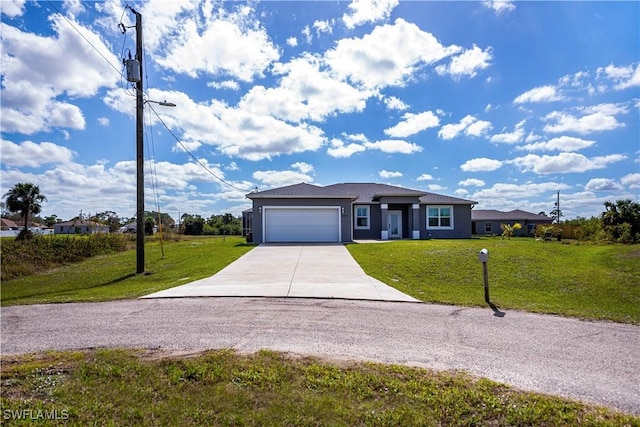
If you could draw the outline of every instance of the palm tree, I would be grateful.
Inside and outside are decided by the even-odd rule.
[[[38,215],[41,211],[41,202],[46,201],[46,197],[40,193],[39,186],[31,183],[17,183],[13,188],[3,195],[3,198],[6,197],[6,206],[9,211],[14,212],[19,212],[24,219],[24,230],[20,234],[25,238],[30,236],[28,229],[28,219],[30,214]]]

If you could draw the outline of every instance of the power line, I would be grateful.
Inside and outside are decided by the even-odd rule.
[[[253,191],[250,189],[243,189],[225,180],[214,173],[195,156],[191,153],[175,134],[171,130],[162,119],[153,107],[147,102],[150,108],[165,128],[189,156],[193,158],[198,165],[199,165],[217,180],[226,185],[239,191],[248,192]],[[125,77],[121,70],[117,68],[91,43],[69,19],[49,0],[47,1],[90,46],[115,70],[121,78]],[[124,48],[124,41],[123,46]]]
[[[47,1],[71,26],[98,54],[118,73],[118,75],[122,77],[123,75],[122,71],[114,66],[109,59],[104,56],[80,31],[55,5],[52,1]]]
[[[151,109],[162,124],[165,128],[182,148],[187,154],[191,157],[204,169],[215,178],[219,181],[226,185],[239,191],[248,192],[253,191],[250,189],[244,189],[236,186],[228,182],[214,173],[205,165],[194,155],[192,154],[180,140],[171,130],[162,119],[153,107],[149,104],[148,104]]]

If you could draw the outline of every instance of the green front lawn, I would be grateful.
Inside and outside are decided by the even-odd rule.
[[[349,251],[368,274],[422,301],[469,306],[484,306],[482,265],[478,260],[478,252],[484,248],[489,249],[489,261],[488,265],[491,301],[500,308],[566,315],[592,319],[606,319],[628,323],[640,323],[640,245],[570,244],[555,241],[546,243],[529,238],[515,238],[507,240],[498,237],[462,240],[403,241],[348,245]]]
[[[240,355],[228,350],[211,351],[188,358],[165,358],[153,353],[131,350],[100,350],[88,352],[51,353],[2,359],[0,398],[3,420],[12,425],[34,425],[30,417],[41,415],[37,425],[113,425],[178,426],[197,425],[244,426],[469,426],[473,425],[546,426],[639,426],[640,418],[560,398],[519,391],[492,381],[457,372],[440,372],[403,366],[368,363],[331,363],[314,358],[292,358],[269,350],[250,355]],[[59,419],[46,421],[46,415]]]
[[[179,241],[165,241],[162,246],[157,240],[145,244],[146,275],[136,275],[136,250],[131,250],[119,253],[94,257],[81,262],[68,264],[63,267],[3,282],[1,286],[0,297],[2,306],[22,304],[98,301],[133,298],[176,286],[213,275],[251,249],[254,245],[247,245],[244,238],[236,237],[228,237],[224,240],[220,237],[184,237]]]

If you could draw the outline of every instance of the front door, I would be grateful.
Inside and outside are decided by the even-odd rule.
[[[389,238],[402,238],[402,211],[388,211],[388,226]]]

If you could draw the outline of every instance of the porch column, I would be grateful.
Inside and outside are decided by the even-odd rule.
[[[419,212],[419,204],[412,204],[412,239],[420,239],[420,233]]]
[[[388,235],[388,204],[381,204],[381,240],[388,240],[389,236]]]

